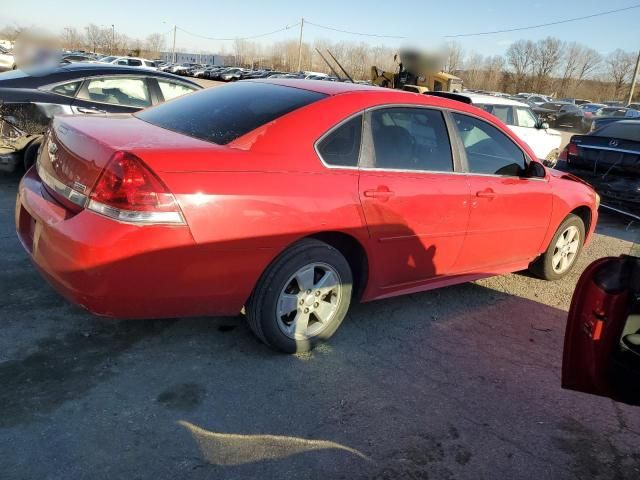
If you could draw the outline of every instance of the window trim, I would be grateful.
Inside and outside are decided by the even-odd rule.
[[[375,152],[373,145],[373,134],[370,121],[371,112],[381,109],[404,108],[427,109],[441,112],[448,135],[452,159],[452,171],[431,170],[417,169],[400,169],[373,167],[366,167],[361,165],[361,156],[359,160],[359,170],[367,172],[381,172],[421,174],[435,174],[448,175],[465,174],[461,160],[459,149],[454,140],[456,138],[452,129],[456,126],[450,123],[448,116],[449,109],[435,106],[419,104],[391,103],[389,104],[377,105],[365,109],[365,125],[367,133],[366,141],[370,145],[364,145],[370,152]]]
[[[487,124],[501,131],[498,127],[480,116],[470,113],[457,110],[449,110],[451,115],[450,118],[458,143],[461,148],[460,154],[463,165],[463,170],[466,175],[485,177],[527,180],[549,182],[549,173],[545,168],[545,178],[530,178],[519,176],[508,175],[488,174],[471,172],[469,169],[466,151],[452,115],[454,113],[474,118]],[[533,161],[526,151],[516,142],[512,140],[509,136],[503,132],[500,132],[522,152],[527,166]]]
[[[313,147],[316,154],[324,167],[330,169],[353,170],[359,170],[359,167],[363,148],[364,140],[365,122],[364,117],[365,119],[366,108],[350,115],[331,127],[331,128],[324,133],[314,142]],[[357,162],[355,166],[350,166],[332,165],[326,162],[320,153],[319,148],[319,144],[336,130],[359,115],[361,115],[362,119],[360,143]]]
[[[155,105],[153,102],[153,96],[151,86],[149,81],[150,77],[143,75],[119,74],[113,75],[97,75],[85,77],[82,84],[77,91],[74,98],[79,101],[83,101],[97,104],[114,106],[124,108],[136,109],[138,111]],[[149,94],[149,98],[150,104],[144,107],[140,107],[99,101],[88,99],[78,97],[78,94],[88,88],[89,82],[95,79],[103,80],[108,79],[115,79],[113,78],[124,79],[129,79],[142,80]]]

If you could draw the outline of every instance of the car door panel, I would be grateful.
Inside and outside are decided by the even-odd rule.
[[[541,251],[541,246],[547,231],[552,209],[552,199],[551,186],[545,178],[525,178],[526,159],[522,150],[510,138],[495,127],[478,118],[460,114],[452,114],[462,146],[470,191],[470,213],[467,234],[455,270],[490,273],[498,267],[513,264],[521,265],[535,258]]]
[[[565,335],[562,370],[562,388],[610,397],[619,401],[640,405],[640,311],[638,296],[640,289],[640,260],[636,257],[623,256],[618,258],[602,258],[591,264],[583,273],[576,287],[568,317]]]
[[[443,114],[439,110],[412,108],[391,108],[366,112],[363,144],[370,144],[364,148],[360,164],[359,195],[372,244],[371,249],[375,256],[376,276],[380,289],[420,282],[451,272],[460,251],[466,230],[469,212],[469,187],[465,176],[454,171],[455,155],[453,155]]]

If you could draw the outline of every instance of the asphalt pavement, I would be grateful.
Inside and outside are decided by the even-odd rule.
[[[591,246],[585,251],[574,272],[561,282],[547,283],[523,274],[514,274],[403,297],[354,306],[334,339],[309,354],[288,356],[271,351],[252,336],[242,317],[117,322],[98,318],[65,301],[44,282],[20,246],[14,232],[13,213],[18,176],[0,176],[0,387],[0,477],[4,479],[277,479],[290,478],[305,479],[635,479],[640,478],[640,410],[601,398],[560,389],[562,343],[568,306],[579,273],[595,258],[628,252],[637,227],[614,217],[605,217]]]

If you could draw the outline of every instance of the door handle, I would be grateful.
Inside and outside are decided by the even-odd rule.
[[[489,188],[484,190],[476,192],[476,196],[482,198],[494,198],[498,195],[491,189]]]
[[[77,111],[80,113],[87,114],[102,114],[106,113],[106,111],[100,110],[93,108],[77,107]]]
[[[365,197],[374,198],[388,198],[394,196],[394,192],[387,190],[367,190],[363,192],[363,193]]]

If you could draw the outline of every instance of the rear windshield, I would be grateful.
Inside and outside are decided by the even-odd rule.
[[[247,82],[240,82],[224,87],[209,88],[192,95],[185,96],[135,114],[139,118],[154,125],[200,139],[222,145],[226,144],[251,131],[290,112],[326,97],[325,94],[285,86]]]
[[[635,141],[640,142],[640,121],[626,122],[619,121],[621,122],[615,122],[604,126],[595,132],[594,135],[602,137],[610,137],[623,140]]]

